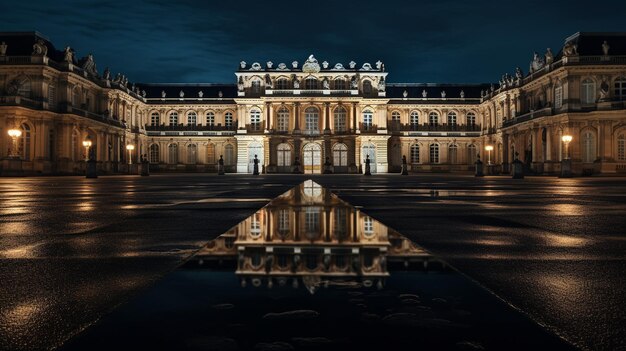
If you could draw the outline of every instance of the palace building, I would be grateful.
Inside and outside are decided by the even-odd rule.
[[[492,173],[509,173],[513,159],[520,159],[528,174],[559,174],[563,158],[570,159],[574,175],[626,172],[626,33],[577,33],[567,38],[558,52],[535,53],[526,74],[519,68],[492,84],[449,84],[389,83],[384,63],[321,63],[312,55],[302,62],[280,63],[238,63],[232,84],[166,84],[132,83],[122,74],[112,75],[108,68],[99,73],[92,54],[79,58],[70,47],[60,50],[38,32],[22,33],[0,33],[0,174],[84,174],[87,159],[95,160],[99,174],[136,172],[136,165],[146,157],[153,171],[215,172],[221,156],[227,172],[252,173],[255,155],[263,173],[320,173],[326,169],[336,173],[361,173],[368,157],[372,173],[399,173],[405,156],[409,172],[441,172],[470,171],[479,156]],[[571,136],[571,142],[563,142],[563,135]]]

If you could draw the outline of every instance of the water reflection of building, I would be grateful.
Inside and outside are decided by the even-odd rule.
[[[317,184],[309,180],[301,185],[286,192],[224,234],[212,241],[197,255],[199,259],[230,259],[236,262],[236,273],[244,279],[250,277],[254,285],[260,284],[263,278],[267,284],[273,284],[273,277],[277,282],[285,278],[297,278],[302,280],[306,286],[323,281],[351,278],[365,284],[375,284],[382,286],[384,278],[389,275],[387,264],[389,260],[397,262],[410,261],[427,262],[430,258],[429,254],[398,233],[346,203]]]

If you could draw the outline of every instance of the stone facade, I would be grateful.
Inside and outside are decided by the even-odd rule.
[[[505,74],[496,84],[389,84],[384,63],[319,63],[313,55],[301,63],[240,63],[235,72],[236,84],[131,84],[123,74],[111,75],[108,69],[99,74],[92,54],[78,60],[71,49],[58,50],[39,33],[0,33],[0,99],[0,174],[84,174],[87,158],[95,159],[99,173],[131,173],[144,156],[154,171],[217,172],[218,159],[223,156],[226,172],[252,173],[253,159],[257,155],[262,173],[321,173],[325,168],[335,173],[358,173],[364,171],[364,160],[369,156],[372,173],[400,172],[403,155],[411,172],[471,171],[478,153],[490,166],[490,172],[509,172],[511,162],[518,156],[528,174],[557,174],[566,151],[561,138],[565,133],[574,137],[567,150],[575,174],[626,172],[625,138],[626,134],[626,33],[578,33],[566,39],[562,51],[533,56],[528,75],[517,69],[513,75]],[[9,129],[20,129],[21,135],[15,140],[8,135]],[[82,145],[87,139],[93,144],[89,149]],[[493,146],[493,151],[484,151],[487,145]],[[126,150],[131,143],[136,149]]]

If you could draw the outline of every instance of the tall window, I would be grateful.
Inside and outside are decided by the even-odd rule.
[[[51,82],[48,87],[48,100],[49,108],[54,109],[56,109],[56,88]]]
[[[430,147],[430,163],[439,163],[439,145],[437,144],[431,144]]]
[[[215,156],[215,146],[213,143],[209,143],[208,145],[207,143],[207,164],[215,164],[216,157]]]
[[[187,116],[187,124],[191,126],[195,126],[197,123],[197,116],[196,112],[192,112],[194,111],[190,112],[189,112]]]
[[[286,143],[282,143],[278,145],[277,149],[277,153],[278,159],[277,166],[282,167],[287,167],[291,165],[291,146]]]
[[[20,96],[28,98],[31,98],[31,82],[29,78],[25,76],[20,77],[19,87],[17,93]]]
[[[153,126],[158,126],[160,123],[160,116],[158,112],[153,112],[151,115],[150,125]]]
[[[596,96],[595,89],[595,83],[592,79],[588,78],[582,81],[581,86],[581,99],[583,104],[591,104],[595,103]]]
[[[215,113],[210,111],[206,113],[206,125],[209,126],[214,126],[215,124]]]
[[[447,118],[448,118],[447,122],[448,126],[455,127],[457,123],[457,114],[454,112],[449,112]]]
[[[254,94],[260,94],[261,90],[261,82],[258,80],[253,80],[251,84],[251,92]]]
[[[278,232],[284,235],[288,233],[289,231],[290,224],[289,217],[290,211],[287,209],[280,209],[278,212]]]
[[[347,114],[345,107],[339,106],[334,110],[334,130],[340,132],[342,132],[346,130],[346,126]]]
[[[333,146],[333,165],[336,167],[346,167],[347,165],[347,154],[348,148],[345,144],[341,143],[338,143]]]
[[[373,112],[369,110],[365,110],[363,113],[363,130],[370,130],[372,129],[373,113]]]
[[[467,149],[468,151],[468,163],[471,164],[475,163],[477,159],[477,149],[475,145],[474,144],[470,144]]]
[[[416,143],[411,145],[410,154],[410,162],[414,164],[420,163],[420,149],[419,144]]]
[[[368,216],[365,216],[363,217],[364,221],[364,236],[368,237],[372,237],[374,235],[374,231],[373,220],[372,218]]]
[[[618,161],[626,161],[626,141],[625,136],[626,135],[622,134],[618,136],[617,145],[617,157]]]
[[[372,85],[370,81],[369,80],[365,80],[364,82],[363,80],[363,93],[364,95],[368,95],[372,94]]]
[[[176,112],[171,112],[169,116],[169,124],[173,126],[178,125],[178,113]]]
[[[318,89],[318,83],[317,79],[313,77],[310,77],[305,80],[305,89],[313,90]]]
[[[187,163],[190,164],[196,164],[197,156],[197,145],[195,144],[189,144],[187,147]]]
[[[261,114],[260,110],[254,109],[250,111],[250,124],[251,130],[257,131],[261,129]]]
[[[286,106],[281,106],[283,107],[280,107],[277,113],[277,123],[278,131],[284,132],[288,131],[289,125],[289,111]]]
[[[467,126],[473,129],[476,125],[476,117],[475,113],[471,112],[469,112],[466,117],[467,119]]]
[[[20,150],[20,154],[23,160],[30,161],[31,157],[31,127],[25,123],[21,125],[22,134],[21,137]]]
[[[235,161],[235,150],[233,145],[228,143],[225,147],[224,152],[224,161],[225,165],[234,165]]]
[[[434,112],[431,112],[429,115],[429,122],[430,126],[437,126],[439,121],[438,120],[439,116],[438,113]]]
[[[176,144],[170,144],[168,147],[168,156],[169,164],[177,164],[178,162],[178,145]]]
[[[563,89],[560,85],[556,87],[554,93],[555,94],[554,99],[555,100],[554,102],[555,108],[560,108],[562,107],[563,97]]]
[[[317,108],[313,107],[310,107],[305,110],[305,130],[310,132],[317,131],[318,131],[319,127],[319,112]]]
[[[228,127],[232,127],[233,125],[233,116],[232,112],[226,112],[225,115],[225,126]]]
[[[458,163],[458,156],[457,158],[458,150],[458,146],[455,144],[453,144],[449,146],[448,155],[448,159],[449,163],[454,164]]]
[[[583,162],[588,163],[595,161],[596,157],[596,150],[595,137],[592,132],[587,131],[583,135],[582,141],[583,143]]]
[[[288,80],[285,78],[279,78],[278,80],[277,78],[275,85],[275,89],[280,90],[284,90],[288,89]]]
[[[347,85],[345,80],[341,78],[334,80],[334,89],[339,90],[345,90],[347,89]]]
[[[620,77],[616,79],[615,84],[615,97],[620,100],[626,100],[626,77]]]
[[[419,124],[419,115],[417,111],[412,111],[410,115],[410,125],[415,131]]]
[[[158,144],[151,144],[149,150],[149,159],[150,163],[159,163],[159,148]]]

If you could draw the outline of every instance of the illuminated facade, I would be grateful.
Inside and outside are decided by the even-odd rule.
[[[559,53],[535,54],[526,75],[518,68],[513,75],[504,74],[498,83],[473,85],[441,84],[400,84],[387,82],[388,71],[382,62],[357,64],[320,62],[312,55],[303,62],[251,64],[242,61],[235,72],[236,84],[131,84],[124,75],[98,71],[91,54],[78,60],[70,48],[60,51],[38,33],[0,33],[0,155],[3,174],[83,174],[87,157],[95,160],[100,173],[135,172],[134,166],[145,156],[153,170],[171,171],[215,172],[221,155],[227,172],[252,173],[255,154],[263,173],[320,173],[326,170],[335,173],[362,173],[365,159],[369,157],[372,173],[400,172],[403,155],[411,172],[471,171],[478,153],[494,172],[508,172],[516,155],[530,174],[558,174],[563,157],[571,157],[574,174],[626,172],[626,112],[626,33],[578,33],[568,38]],[[562,141],[563,135],[573,135],[567,151]],[[20,137],[9,137],[8,130],[21,130]],[[83,141],[91,141],[91,148],[84,147]],[[136,149],[126,150],[131,143]]]

